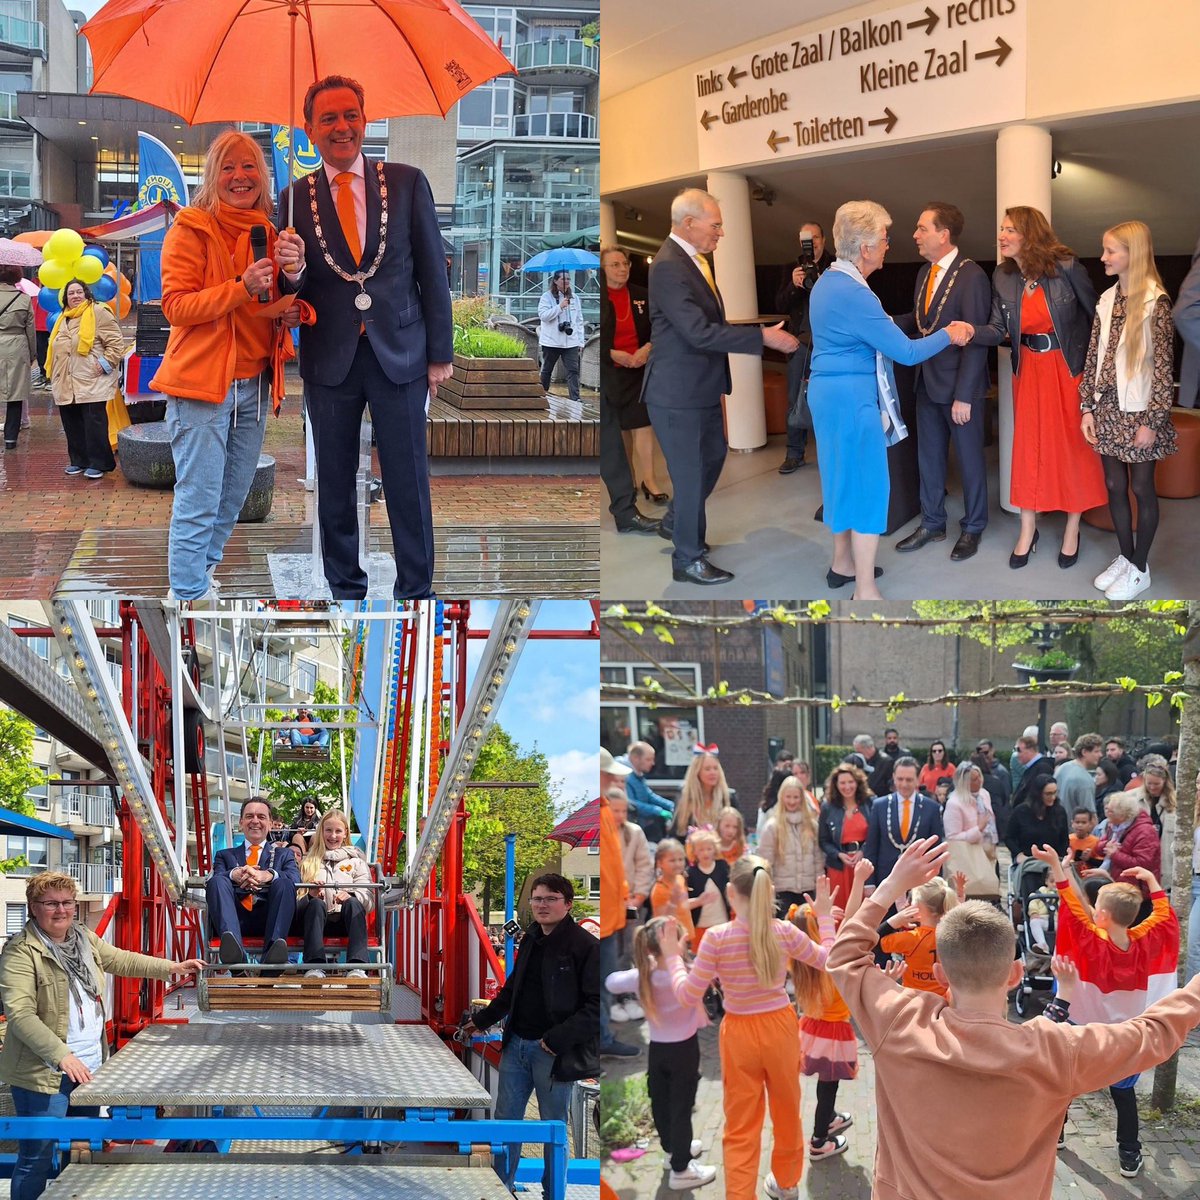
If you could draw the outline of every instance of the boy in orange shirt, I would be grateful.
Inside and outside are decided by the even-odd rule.
[[[1079,809],[1072,815],[1072,831],[1069,837],[1069,846],[1068,857],[1079,869],[1085,869],[1099,867],[1103,861],[1103,856],[1094,853],[1100,839],[1092,832],[1097,822],[1096,814],[1084,809]]]

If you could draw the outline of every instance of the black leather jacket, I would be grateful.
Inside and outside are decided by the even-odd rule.
[[[841,851],[842,831],[845,815],[845,810],[826,801],[821,804],[818,833],[820,848],[824,854],[826,867],[835,870],[842,869],[844,865],[838,856]],[[864,815],[869,814],[873,798],[867,797],[860,807]]]
[[[1058,274],[1053,277],[1042,277],[1038,282],[1044,290],[1054,329],[1059,339],[1063,356],[1072,375],[1079,375],[1084,368],[1097,297],[1087,272],[1075,258],[1060,261]],[[992,277],[993,301],[989,326],[976,329],[974,342],[981,345],[998,346],[1007,338],[1010,342],[1013,373],[1018,373],[1020,354],[1021,301],[1025,290],[1020,272],[1004,270],[1002,265],[997,267]]]

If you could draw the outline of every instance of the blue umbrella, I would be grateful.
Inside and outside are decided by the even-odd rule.
[[[599,256],[589,251],[566,247],[544,251],[536,255],[524,264],[522,271],[532,273],[548,273],[560,270],[578,270],[598,267],[600,263]]]

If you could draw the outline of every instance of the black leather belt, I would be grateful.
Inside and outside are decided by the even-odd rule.
[[[1044,334],[1022,334],[1020,339],[1021,345],[1036,353],[1043,353],[1053,350],[1060,349],[1061,344],[1058,335],[1054,333]]]
[[[857,852],[862,849],[865,843],[861,842],[842,842],[840,848],[843,853],[852,853]]]

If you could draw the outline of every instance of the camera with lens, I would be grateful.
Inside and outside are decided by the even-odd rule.
[[[814,247],[814,241],[811,235],[801,235],[800,239],[801,251],[797,263],[797,265],[803,268],[808,268],[814,266],[816,262]]]
[[[571,335],[573,332],[573,327],[570,322],[560,321],[558,325],[558,331],[565,335]]]

